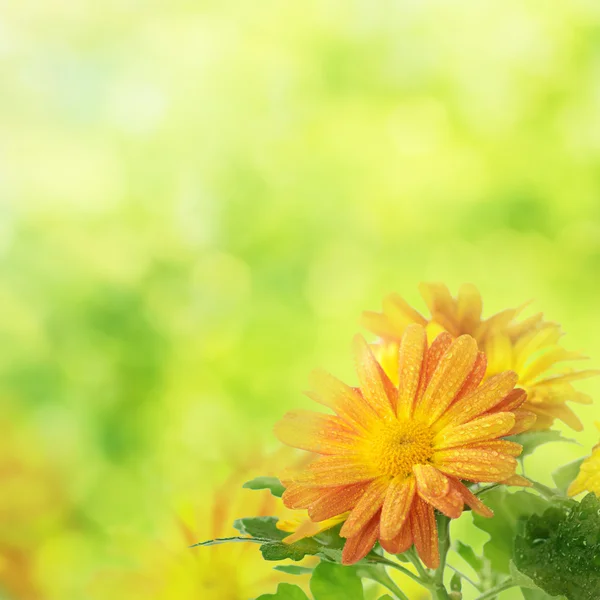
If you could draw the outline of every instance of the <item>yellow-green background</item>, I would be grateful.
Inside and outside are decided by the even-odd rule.
[[[107,572],[144,571],[156,576],[166,571],[149,549],[164,543],[181,503],[198,507],[209,523],[213,491],[241,461],[252,465],[255,452],[275,450],[271,424],[288,408],[310,405],[302,395],[309,369],[319,365],[351,378],[349,343],[362,309],[377,309],[382,295],[394,289],[418,304],[417,285],[422,279],[477,283],[485,298],[485,314],[528,300],[567,330],[566,346],[586,352],[599,365],[600,223],[600,10],[599,2],[354,0],[173,2],[24,0],[0,5],[0,393],[0,599],[63,600],[154,598],[155,587],[101,589]],[[553,445],[530,464],[545,482],[552,467],[587,453],[598,435],[590,425],[600,414],[599,405],[577,409],[588,429],[577,437],[584,446]],[[250,590],[202,591],[175,581],[165,598],[242,600]],[[479,544],[486,536],[470,534],[468,516],[461,535]],[[599,381],[580,387],[600,396]],[[187,552],[183,543],[171,552]]]

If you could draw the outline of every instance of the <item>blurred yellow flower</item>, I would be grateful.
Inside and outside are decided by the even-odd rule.
[[[178,504],[174,518],[165,526],[159,541],[145,539],[138,566],[127,569],[121,568],[100,571],[90,585],[89,596],[95,600],[103,600],[109,597],[123,597],[123,589],[127,590],[127,600],[197,600],[246,600],[276,587],[279,581],[290,581],[291,576],[273,570],[273,564],[264,561],[256,544],[244,543],[188,548],[199,541],[239,535],[232,527],[234,519],[252,516],[278,516],[287,511],[280,500],[266,491],[255,491],[242,488],[243,483],[259,474],[270,474],[282,456],[265,456],[257,452],[250,452],[225,482],[213,493],[209,502],[187,500]],[[293,582],[302,585],[303,581],[294,577]],[[207,492],[201,491],[197,495],[200,499]]]
[[[524,306],[508,309],[482,320],[482,298],[476,287],[471,284],[462,284],[456,297],[452,297],[447,287],[441,283],[423,283],[418,287],[431,315],[428,319],[414,309],[399,294],[391,294],[384,299],[382,312],[365,311],[362,319],[364,326],[380,338],[374,346],[374,351],[389,376],[394,380],[400,338],[408,324],[417,323],[426,328],[430,340],[443,330],[456,337],[467,333],[476,339],[481,350],[485,352],[488,361],[486,378],[509,369],[515,371],[519,377],[519,385],[527,391],[527,400],[523,407],[537,415],[534,429],[549,429],[557,418],[578,432],[583,428],[580,420],[566,402],[588,404],[592,402],[589,396],[575,390],[571,382],[600,373],[596,370],[576,370],[563,366],[563,362],[584,359],[579,353],[567,351],[558,343],[562,334],[559,324],[544,321],[541,313],[520,321],[516,319]]]
[[[593,492],[600,498],[600,442],[592,450],[592,454],[582,462],[578,476],[571,484],[568,490],[568,496],[575,496],[584,491]],[[596,422],[595,425],[600,431],[600,422]]]

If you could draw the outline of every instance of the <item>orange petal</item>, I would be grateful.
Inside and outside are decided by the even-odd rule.
[[[415,476],[418,491],[421,495],[425,494],[429,497],[443,497],[449,492],[449,479],[441,472],[431,465],[426,465],[418,464],[413,466],[413,471]]]
[[[528,479],[519,475],[515,474],[501,483],[508,486],[527,487],[532,487],[533,483]]]
[[[423,391],[428,385],[441,359],[445,354],[450,346],[451,346],[454,339],[450,333],[446,332],[442,332],[435,338],[428,349],[425,361],[425,376],[422,380],[418,396],[422,395]]]
[[[328,488],[320,491],[320,495],[307,507],[309,516],[312,520],[317,522],[327,520],[350,510],[357,504],[367,488],[369,484],[362,483],[335,488]]]
[[[434,439],[434,449],[440,449],[449,448],[482,441],[494,439],[506,435],[515,426],[515,417],[513,413],[509,412],[503,412],[484,416],[464,424],[454,427],[450,425],[437,434]]]
[[[523,448],[521,444],[507,440],[501,439],[503,440],[491,440],[474,443],[463,446],[466,449],[481,449],[493,451],[510,456],[517,457],[521,455]]]
[[[486,518],[491,518],[494,514],[492,510],[488,507],[463,484],[453,479],[453,487],[461,496],[465,504],[471,508],[476,513]]]
[[[513,411],[521,406],[527,400],[527,394],[525,390],[519,388],[515,388],[507,394],[501,402],[494,406],[491,412],[498,412]]]
[[[441,512],[449,518],[457,518],[461,516],[464,508],[464,502],[462,496],[455,490],[451,488],[447,494],[441,497],[429,496],[425,493],[419,491],[419,496],[425,501]]]
[[[406,329],[400,343],[398,379],[399,383],[398,404],[397,412],[400,418],[407,418],[411,416],[421,381],[424,362],[427,350],[427,342],[425,329],[418,325],[410,325]]]
[[[473,368],[467,377],[462,387],[456,396],[454,402],[455,402],[469,394],[479,386],[485,375],[487,367],[487,358],[484,352],[478,352]]]
[[[353,460],[350,456],[334,455],[329,456],[322,456],[312,463],[303,471],[296,473],[292,473],[286,478],[295,483],[302,484],[307,487],[336,487],[374,480],[378,473],[372,471],[370,467],[364,464]]]
[[[288,412],[274,427],[274,433],[281,442],[289,446],[321,454],[351,454],[355,452],[357,443],[359,439],[354,431],[341,419],[335,416],[322,414],[310,411],[297,410]]]
[[[410,516],[410,522],[411,532],[417,552],[424,564],[429,568],[436,569],[439,565],[440,559],[439,554],[437,526],[435,519],[433,507],[425,502],[417,496],[413,505],[413,509]]]
[[[377,416],[374,412],[365,402],[360,393],[354,388],[347,385],[325,371],[321,370],[316,370],[311,373],[310,383],[315,392],[307,392],[308,396],[317,402],[330,408],[340,417],[349,423],[358,432],[363,432],[369,430],[370,426],[376,422]]]
[[[394,538],[387,540],[382,537],[380,539],[380,543],[384,550],[392,554],[400,554],[405,552],[412,546],[413,542],[412,534],[410,525],[407,521],[399,532]]]
[[[393,406],[394,398],[390,398],[388,394],[395,389],[379,364],[376,360],[371,349],[362,336],[356,335],[353,342],[356,367],[362,393],[366,402],[380,418],[386,418],[394,415],[395,411]]]
[[[292,509],[306,509],[322,495],[326,490],[318,488],[310,488],[294,483],[287,484],[287,486],[282,496],[282,499],[285,506]]]
[[[478,354],[476,341],[472,337],[465,335],[456,339],[442,357],[432,377],[415,409],[415,416],[422,419],[428,424],[434,423],[453,401],[472,369]]]
[[[340,532],[340,536],[348,538],[357,535],[367,524],[374,514],[381,510],[390,481],[387,477],[381,477],[371,482],[358,502],[351,511]]]
[[[409,514],[411,506],[415,493],[415,481],[413,477],[405,478],[401,476],[397,476],[390,482],[384,502],[381,517],[381,537],[385,539],[390,539],[395,538],[405,524],[407,518]]]
[[[515,420],[515,424],[511,430],[507,435],[514,435],[530,430],[535,424],[537,419],[537,415],[533,412],[526,410],[520,409],[514,410]],[[579,423],[580,429],[582,425]]]
[[[465,480],[481,482],[498,482],[506,479],[514,474],[517,464],[513,457],[482,449],[474,449],[457,448],[447,450],[435,451],[432,460],[435,466],[444,473]]]
[[[380,516],[377,512],[371,519],[366,526],[361,529],[358,534],[346,540],[342,554],[342,564],[349,565],[356,563],[366,556],[374,546],[379,536],[379,520]]]
[[[454,403],[441,417],[435,424],[435,429],[439,431],[449,424],[457,426],[467,422],[491,409],[503,400],[514,387],[517,380],[517,374],[511,371],[506,371],[488,379],[478,388],[470,394]]]

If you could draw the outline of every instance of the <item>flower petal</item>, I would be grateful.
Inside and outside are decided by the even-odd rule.
[[[363,337],[358,334],[353,341],[356,368],[360,383],[361,391],[366,402],[380,418],[393,417],[395,413],[396,391],[394,387],[375,358],[371,349]],[[390,397],[393,392],[394,396]]]
[[[457,395],[454,401],[455,402],[474,391],[480,384],[483,379],[484,379],[487,367],[487,358],[484,352],[478,352],[475,362],[471,371],[467,377],[463,385]]]
[[[396,537],[405,524],[410,512],[410,510],[415,493],[415,479],[412,477],[405,478],[401,476],[397,476],[390,482],[383,505],[381,517],[381,531],[380,536],[384,539],[391,539]]]
[[[435,429],[438,431],[450,424],[457,426],[467,422],[491,409],[502,401],[515,386],[517,379],[517,374],[511,371],[506,371],[488,379],[478,388],[468,395],[454,403],[440,418],[435,425]]]
[[[374,546],[379,536],[379,524],[380,514],[375,514],[367,524],[367,525],[360,530],[358,534],[346,540],[342,554],[342,564],[349,565],[356,563],[366,556]]]
[[[549,369],[558,362],[565,361],[576,360],[584,358],[580,353],[575,352],[571,352],[560,346],[554,346],[549,349],[540,355],[535,357],[520,374],[520,381],[524,384],[531,381]]]
[[[471,508],[476,513],[486,518],[491,518],[494,514],[492,510],[488,507],[463,484],[453,479],[453,487],[461,496],[465,504]]]
[[[433,466],[426,464],[418,464],[413,466],[413,472],[415,476],[418,491],[421,495],[425,494],[429,497],[444,497],[448,492],[450,487],[450,483],[447,477]]]
[[[401,341],[399,351],[399,360],[398,375],[399,387],[397,413],[400,418],[406,418],[411,417],[423,373],[424,361],[427,350],[427,342],[425,329],[418,325],[410,325],[406,329]]]
[[[378,474],[372,470],[369,466],[352,459],[352,456],[332,455],[330,456],[322,456],[308,466],[304,471],[289,474],[284,478],[295,483],[301,484],[307,487],[336,487],[370,481],[376,478]]]
[[[433,444],[435,449],[444,449],[482,441],[494,439],[506,435],[515,426],[515,417],[513,413],[509,412],[503,412],[484,416],[464,424],[454,427],[450,425],[441,431],[435,436]]]
[[[380,543],[386,552],[393,554],[400,554],[407,551],[413,544],[412,531],[409,522],[407,521],[396,536],[390,540],[380,537]]]
[[[456,339],[441,359],[415,410],[415,417],[420,418],[428,424],[435,422],[439,416],[443,413],[452,402],[467,378],[473,367],[478,353],[476,341],[472,337],[465,335]]]
[[[513,411],[521,406],[527,400],[527,394],[525,390],[520,388],[516,388],[509,392],[501,402],[494,406],[490,412],[498,412]]]
[[[442,472],[460,479],[481,482],[494,482],[503,481],[514,474],[517,464],[514,458],[491,450],[477,449],[454,448],[435,452],[432,459],[433,464]]]
[[[456,308],[457,310],[457,319],[461,324],[463,331],[473,332],[475,328],[479,323],[481,319],[482,307],[482,298],[477,288],[472,284],[467,283],[460,286],[457,298]]]
[[[511,430],[507,435],[516,435],[530,429],[535,425],[537,418],[536,413],[527,410],[519,409],[512,412],[515,416],[515,424]],[[578,420],[576,424],[580,429],[574,428],[576,430],[581,430],[581,425]],[[552,415],[552,422],[554,419],[555,415]]]
[[[338,416],[346,421],[358,432],[367,431],[377,420],[377,416],[355,389],[347,385],[325,371],[321,370],[316,370],[311,373],[310,384],[316,392],[307,392],[308,396],[315,401],[332,409]]]
[[[533,483],[528,479],[522,476],[515,474],[501,483],[508,486],[527,487],[532,487]]]
[[[425,502],[417,496],[413,505],[413,509],[410,516],[410,523],[411,531],[415,546],[420,557],[424,564],[429,568],[434,569],[438,567],[440,562],[438,542],[438,534],[433,507]]]
[[[281,442],[289,446],[321,454],[351,454],[355,452],[358,438],[355,432],[339,417],[308,411],[298,410],[289,412],[274,426],[274,433]]]
[[[375,513],[381,509],[390,483],[388,477],[382,477],[372,481],[352,510],[348,518],[345,522],[340,532],[340,536],[348,538],[357,535],[368,523]]]
[[[309,516],[312,520],[317,522],[326,520],[351,510],[358,502],[365,492],[369,484],[361,483],[352,485],[320,490],[320,495],[307,507]]]
[[[441,359],[446,353],[449,347],[451,346],[454,339],[450,333],[446,332],[442,332],[435,338],[428,349],[425,364],[425,376],[422,382],[422,386],[421,393],[429,383]]]
[[[427,323],[426,319],[417,311],[413,308],[398,294],[392,293],[385,297],[382,304],[384,314],[387,316],[397,334],[398,339],[408,325],[415,323],[425,326]]]
[[[510,456],[517,457],[522,454],[523,448],[521,444],[507,440],[502,439],[500,440],[491,440],[474,443],[463,446],[466,449],[481,449],[494,451]]]
[[[325,490],[318,488],[308,488],[302,485],[294,483],[287,484],[287,486],[282,496],[282,499],[285,506],[292,509],[306,509],[314,502],[319,499]]]

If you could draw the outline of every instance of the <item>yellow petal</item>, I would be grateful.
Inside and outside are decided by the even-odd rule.
[[[344,421],[338,417],[318,413],[310,411],[297,410],[288,412],[274,427],[274,432],[277,438],[283,443],[293,447],[321,454],[351,454],[355,452],[357,443],[359,439],[355,432]]]

